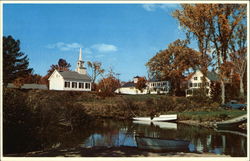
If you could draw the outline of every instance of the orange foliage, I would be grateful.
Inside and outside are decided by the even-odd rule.
[[[146,87],[146,85],[147,81],[145,77],[142,77],[138,78],[138,80],[135,86],[135,87],[141,91]]]
[[[104,78],[98,83],[97,88],[97,89],[100,93],[100,95],[105,97],[108,96],[114,96],[114,91],[118,88],[120,87],[120,81],[114,77],[112,76],[108,76],[110,77]]]

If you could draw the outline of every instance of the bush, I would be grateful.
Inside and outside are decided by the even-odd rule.
[[[176,98],[176,105],[175,110],[180,112],[181,111],[189,110],[189,109],[193,108],[192,104],[190,100],[191,99],[189,99],[185,97],[178,97],[180,98]]]
[[[131,100],[131,99],[119,97],[121,98],[117,99],[115,103],[117,108],[117,116],[119,116],[121,118],[130,118],[134,117],[134,116],[139,114],[137,108],[137,106],[134,101]],[[114,114],[113,116],[115,116]]]
[[[191,101],[199,103],[203,106],[208,104],[212,101],[211,100],[208,96],[207,97],[205,91],[202,89],[196,89],[198,90],[194,90],[193,96],[189,97],[189,98]]]

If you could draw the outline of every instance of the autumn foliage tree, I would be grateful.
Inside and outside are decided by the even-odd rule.
[[[148,86],[146,85],[147,81],[145,77],[139,77],[137,83],[136,82],[135,87],[141,91],[142,93],[143,89],[144,89]]]
[[[223,104],[225,101],[225,80],[228,79],[224,77],[224,73],[222,69],[224,63],[228,63],[228,61],[230,50],[230,46],[233,38],[238,26],[241,24],[246,24],[246,4],[217,4],[182,4],[182,9],[177,10],[173,13],[174,17],[178,19],[181,25],[188,33],[193,35],[198,41],[199,50],[203,55],[211,53],[215,61],[214,67],[218,69],[219,73],[220,80],[221,86],[221,99]],[[209,50],[210,46],[213,50]]]
[[[97,90],[98,90],[100,95],[106,97],[113,96],[116,94],[114,93],[116,89],[120,87],[120,81],[118,79],[113,76],[108,76],[108,77],[101,79],[97,86]]]
[[[20,88],[23,84],[43,84],[42,80],[42,76],[40,75],[31,73],[31,74],[26,75],[26,76],[16,78],[13,83],[16,87]]]
[[[181,87],[181,81],[185,74],[185,73],[189,72],[190,69],[196,69],[199,67],[200,63],[201,53],[196,51],[192,49],[187,46],[188,42],[183,40],[178,39],[169,45],[167,49],[164,50],[157,53],[154,57],[150,59],[148,63],[146,64],[149,69],[149,70],[157,79],[164,80],[170,80],[174,96],[179,94]]]
[[[207,55],[210,51],[210,43],[209,39],[211,35],[209,28],[207,14],[209,11],[210,4],[197,4],[193,5],[187,4],[182,4],[182,10],[177,10],[173,12],[173,16],[178,19],[180,24],[187,32],[187,36],[188,40],[193,39],[197,40],[199,52],[201,53],[201,57],[204,57],[204,59],[200,59],[201,63],[199,64],[201,65],[200,69],[202,73],[206,75],[207,68],[209,64],[209,62],[207,58],[206,60]]]
[[[247,28],[245,25],[241,24],[237,27],[237,29],[233,36],[233,39],[231,39],[230,46],[230,59],[232,60],[233,66],[233,71],[238,74],[239,74],[240,88],[240,95],[243,96],[244,96],[245,91],[244,90],[244,78],[247,79],[244,76],[246,72],[247,66]]]

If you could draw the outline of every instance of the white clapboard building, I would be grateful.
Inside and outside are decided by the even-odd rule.
[[[77,66],[75,71],[61,71],[55,70],[49,78],[49,89],[52,90],[56,90],[75,91],[91,91],[91,79],[87,73],[86,69],[84,66],[84,62],[82,59],[82,49],[80,49],[79,56],[79,58],[77,62]]]
[[[196,71],[188,76],[187,82],[188,84],[188,89],[186,89],[186,97],[193,96],[194,92],[198,89],[201,88],[203,80],[204,74],[199,70]],[[209,71],[208,70],[207,75],[205,78],[205,88],[207,89],[206,92],[207,96],[211,96],[211,86],[210,88],[211,82],[214,82],[219,81],[219,77],[217,73]]]
[[[123,85],[115,91],[116,93],[123,94],[137,95],[142,94],[168,94],[170,90],[170,82],[168,81],[162,81],[154,79],[148,80],[146,84],[146,87],[142,90],[137,89],[136,86],[137,81],[138,83],[139,76],[135,76],[137,77],[134,77],[132,82],[128,82]]]

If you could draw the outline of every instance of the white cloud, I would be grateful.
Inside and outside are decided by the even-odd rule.
[[[54,44],[51,44],[47,45],[47,48],[54,49],[55,49],[55,48],[60,50],[63,51],[70,51],[70,50],[82,48],[82,45],[78,43],[70,43],[58,42]]]
[[[145,10],[150,12],[154,11],[158,9],[161,9],[165,11],[176,9],[179,7],[179,4],[143,4],[142,6]]]
[[[97,44],[93,45],[90,47],[96,50],[101,53],[110,52],[114,52],[118,50],[116,46],[115,45],[107,44]]]
[[[157,6],[154,4],[143,4],[142,7],[147,11],[155,11],[155,10]]]

